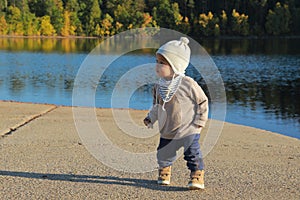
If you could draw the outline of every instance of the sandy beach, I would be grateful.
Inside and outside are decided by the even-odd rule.
[[[189,191],[186,186],[189,178],[189,172],[182,157],[175,162],[173,168],[172,182],[170,186],[160,186],[156,185],[157,170],[145,173],[135,173],[121,172],[103,164],[92,156],[82,143],[76,130],[71,107],[62,107],[58,106],[11,102],[1,101],[0,107],[0,199],[167,199],[291,199],[300,199],[300,140],[267,131],[239,125],[225,123],[219,139],[213,149],[204,159],[206,167],[205,185],[206,189],[198,191]],[[121,129],[116,126],[110,109],[96,109],[96,115],[101,121],[102,128],[111,134],[107,137],[122,149],[134,152],[140,152],[155,151],[158,141],[158,135],[145,139],[129,137],[123,134]],[[141,124],[146,111],[130,110],[130,115],[137,124]],[[206,135],[206,127],[202,132],[201,139]]]

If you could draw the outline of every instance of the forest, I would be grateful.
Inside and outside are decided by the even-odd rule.
[[[172,29],[196,37],[242,36],[296,36],[300,35],[300,0],[220,0],[216,1],[202,0],[0,0],[0,35],[15,36],[62,36],[66,37],[77,36],[84,36],[105,37],[117,34],[124,31],[136,28],[153,27],[160,27]]]

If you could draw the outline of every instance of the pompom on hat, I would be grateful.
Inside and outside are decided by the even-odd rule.
[[[172,68],[175,74],[184,75],[185,73],[185,69],[188,67],[190,60],[191,51],[188,45],[189,41],[187,37],[181,37],[180,40],[173,40],[168,42],[160,47],[156,53],[162,55],[168,62]]]

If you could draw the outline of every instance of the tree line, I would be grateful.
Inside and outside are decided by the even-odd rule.
[[[300,35],[300,1],[294,0],[220,0],[216,1],[202,0],[0,0],[0,35],[27,36],[93,36],[102,37],[114,35],[123,31],[136,28],[151,27],[162,27],[172,29],[193,36],[245,36],[254,35],[258,36],[265,35]]]

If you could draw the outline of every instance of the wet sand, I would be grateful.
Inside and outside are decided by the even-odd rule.
[[[189,191],[186,186],[189,178],[189,172],[182,157],[175,162],[173,168],[172,182],[170,186],[158,186],[156,182],[157,170],[144,173],[135,173],[121,172],[103,164],[92,156],[82,143],[76,130],[71,107],[59,107],[51,105],[46,105],[11,102],[0,102],[0,199],[166,199],[300,199],[300,140],[267,131],[239,125],[225,123],[219,139],[211,152],[204,158],[206,167],[205,185],[207,189],[198,191]],[[158,140],[158,135],[148,138],[138,139],[124,135],[121,129],[116,126],[110,109],[97,109],[96,114],[109,138],[114,144],[125,150],[135,152],[142,152],[155,151]],[[130,110],[131,116],[136,123],[140,124],[147,111]],[[205,136],[207,128],[202,132],[201,139]]]

